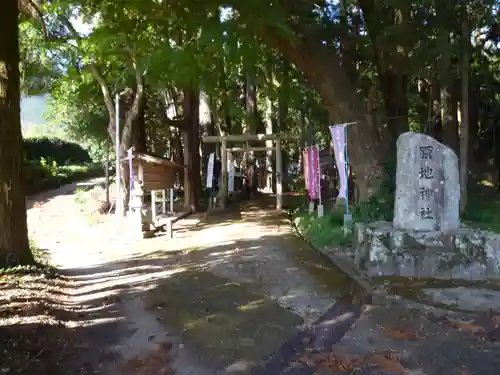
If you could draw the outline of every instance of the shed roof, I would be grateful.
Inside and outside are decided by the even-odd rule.
[[[147,153],[143,153],[133,152],[132,156],[133,160],[142,160],[148,163],[156,164],[172,168],[189,168],[182,164],[176,163],[164,158],[154,155]],[[128,156],[121,159],[121,163],[124,163],[130,161]]]

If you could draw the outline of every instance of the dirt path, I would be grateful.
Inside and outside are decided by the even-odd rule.
[[[289,223],[270,206],[250,206],[202,221],[202,216],[192,216],[179,222],[173,240],[162,237],[138,241],[126,237],[126,228],[119,233],[114,218],[91,219],[82,205],[94,192],[74,193],[75,185],[45,196],[29,210],[29,227],[33,239],[63,271],[63,286],[45,286],[50,300],[36,301],[25,315],[50,316],[36,332],[40,336],[53,338],[53,346],[33,347],[30,354],[40,365],[20,373],[61,375],[70,373],[139,375],[160,374],[193,375],[246,374],[259,375],[361,374],[448,374],[464,375],[497,373],[499,350],[489,333],[500,325],[500,319],[492,315],[485,316],[482,323],[454,319],[443,310],[415,308],[403,301],[390,301],[379,306],[353,306],[341,299],[349,288],[349,283],[326,259],[314,252],[292,233]],[[40,284],[41,280],[31,280],[28,289]],[[11,337],[20,334],[18,329],[11,332]]]
[[[117,372],[139,374],[196,374],[249,373],[251,368],[267,358],[301,327],[309,325],[328,310],[338,297],[345,280],[333,271],[324,258],[305,249],[303,244],[291,231],[289,224],[271,208],[247,206],[244,211],[211,218],[207,224],[196,215],[180,221],[173,240],[162,237],[137,241],[118,234],[114,220],[109,218],[95,222],[82,209],[82,193],[74,194],[75,185],[45,196],[28,211],[30,234],[39,247],[47,251],[53,264],[57,264],[69,281],[68,295],[63,298],[67,313],[63,323],[71,332],[80,355],[69,356],[72,366],[80,368],[83,373],[112,374]]]

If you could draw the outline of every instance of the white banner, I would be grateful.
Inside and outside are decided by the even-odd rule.
[[[215,153],[211,153],[209,156],[208,164],[207,169],[207,174],[206,187],[208,188],[212,188],[213,184],[214,165],[215,161]]]
[[[347,169],[345,157],[346,153],[345,125],[333,125],[329,127],[331,132],[335,160],[339,176],[340,185],[338,194],[337,199],[343,199],[347,200]]]
[[[233,192],[234,190],[235,170],[235,166],[233,161],[231,161],[228,166],[228,190],[229,192]]]

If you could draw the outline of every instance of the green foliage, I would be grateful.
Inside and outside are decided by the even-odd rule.
[[[104,170],[101,164],[58,166],[56,162],[47,163],[46,159],[42,159],[38,162],[32,161],[27,163],[24,168],[23,175],[26,188],[26,194],[31,195],[48,190],[57,188],[63,185],[95,177],[99,177],[104,174]]]
[[[385,172],[378,191],[367,201],[358,203],[353,207],[352,214],[355,221],[363,222],[384,221],[392,221],[394,209],[395,190],[396,168],[396,163],[395,159],[387,161],[384,165],[384,170]]]
[[[468,203],[467,210],[462,219],[465,224],[485,230],[490,230],[500,234],[500,193],[492,191],[495,189],[481,187],[479,192],[476,187],[470,190],[475,194],[471,194]]]
[[[35,261],[35,264],[31,265],[9,265],[6,267],[0,267],[0,276],[21,276],[29,274],[42,274],[48,277],[53,277],[57,276],[57,271],[54,267],[50,265],[47,252],[41,249],[30,239],[29,245]]]
[[[60,124],[48,123],[43,124],[39,124],[30,126],[29,128],[25,130],[23,128],[23,136],[26,138],[38,138],[43,137],[50,138],[54,138],[66,140],[68,138],[64,128]]]
[[[49,161],[49,163],[54,162],[58,164],[79,164],[88,163],[92,161],[88,152],[78,144],[71,142],[55,138],[41,137],[36,137],[34,138],[26,138],[24,141],[24,155],[26,160],[41,160],[42,158]]]
[[[311,242],[315,247],[320,248],[331,247],[335,246],[342,247],[350,247],[352,243],[352,235],[344,235],[343,222],[344,212],[339,210],[328,212],[322,217],[318,217],[314,214],[309,214],[305,209],[299,209],[294,216],[293,223],[301,235]]]
[[[258,119],[264,119],[268,99],[273,102],[272,120],[278,130],[302,136],[310,142],[328,145],[330,137],[327,127],[332,120],[325,109],[325,101],[308,82],[303,71],[298,70],[298,61],[304,59],[328,60],[329,53],[318,52],[302,58],[299,49],[287,54],[288,60],[280,54],[289,40],[293,51],[296,38],[309,37],[330,47],[331,56],[339,58],[346,69],[353,68],[349,75],[361,100],[377,124],[386,124],[388,98],[383,89],[387,84],[381,70],[393,69],[404,76],[404,95],[408,100],[408,112],[397,116],[406,116],[411,130],[429,132],[440,120],[440,110],[433,108],[440,100],[431,93],[433,87],[451,87],[453,81],[459,81],[458,62],[460,58],[459,27],[459,5],[425,0],[412,3],[397,1],[378,2],[368,10],[353,2],[301,2],[297,5],[288,0],[278,2],[233,0],[229,2],[211,1],[192,1],[140,2],[133,0],[114,2],[99,0],[55,0],[44,4],[50,39],[44,42],[39,31],[24,23],[20,26],[25,91],[41,87],[50,87],[52,100],[50,119],[54,124],[62,125],[71,138],[88,148],[93,158],[103,160],[110,116],[103,99],[103,89],[89,67],[94,65],[101,72],[111,96],[125,89],[134,91],[137,75],[145,76],[147,96],[146,124],[163,148],[171,147],[181,128],[165,117],[166,108],[175,109],[176,119],[182,119],[182,90],[187,87],[203,89],[209,97],[211,113],[218,131],[237,134],[251,121],[243,97],[247,77],[252,76],[257,86]],[[484,160],[490,157],[500,130],[494,120],[499,115],[500,99],[496,83],[499,77],[498,41],[494,33],[485,35],[499,24],[494,0],[482,0],[470,5],[470,27],[474,32],[471,63],[471,91],[477,94],[478,104],[471,103],[471,111],[477,119],[479,145],[474,152]],[[356,209],[360,220],[391,217],[391,186],[386,186],[371,201]],[[69,21],[74,14],[93,22],[93,30],[85,33],[74,30]],[[282,99],[287,106],[284,121],[277,121]],[[295,151],[298,143],[285,141],[284,146]],[[395,18],[389,14],[409,14]],[[331,86],[332,92],[344,89]],[[341,109],[335,117],[343,117]]]

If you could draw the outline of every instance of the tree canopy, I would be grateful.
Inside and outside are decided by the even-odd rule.
[[[26,93],[50,92],[51,98],[50,121],[63,125],[72,138],[102,150],[102,145],[113,141],[116,123],[115,94],[121,93],[122,149],[130,147],[167,155],[190,166],[192,170],[201,170],[202,161],[197,156],[201,134],[232,134],[279,131],[300,134],[303,142],[328,144],[328,124],[355,122],[349,129],[349,147],[350,159],[362,200],[372,196],[385,176],[385,165],[393,159],[397,135],[409,129],[430,134],[461,154],[463,176],[479,179],[489,175],[492,182],[498,184],[500,159],[498,136],[499,99],[499,15],[497,2],[492,0],[457,1],[445,0],[422,0],[410,2],[401,0],[344,0],[336,1],[290,0],[264,1],[168,0],[156,1],[50,0],[41,5],[46,36],[38,25],[21,18],[19,23],[22,90]],[[188,204],[195,205],[200,177],[199,173],[186,173],[184,185],[189,186]],[[299,144],[290,142],[286,146],[293,158]],[[85,32],[77,24],[91,25]],[[205,155],[210,146],[204,145]]]

